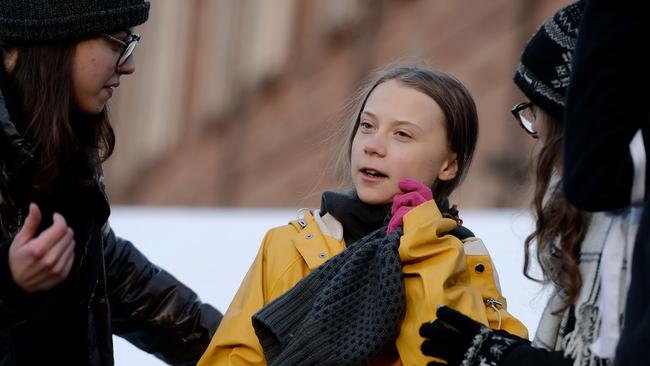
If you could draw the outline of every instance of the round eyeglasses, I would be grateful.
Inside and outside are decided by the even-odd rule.
[[[127,60],[132,54],[140,39],[141,39],[140,35],[136,34],[130,34],[130,41],[126,42],[115,37],[109,34],[104,33],[103,36],[109,40],[119,44],[123,47],[123,49],[116,63],[116,67],[121,67]]]
[[[529,102],[523,102],[525,103],[520,103],[514,106],[511,111],[515,118],[516,118],[523,129],[534,138],[538,138],[538,134],[534,127],[535,122],[536,118],[535,112],[533,108],[533,103]]]

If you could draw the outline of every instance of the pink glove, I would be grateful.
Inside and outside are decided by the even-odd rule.
[[[399,187],[403,194],[397,194],[394,196],[391,210],[392,216],[387,229],[387,235],[403,224],[403,216],[412,209],[423,203],[432,199],[433,195],[431,189],[420,182],[409,178],[400,180]]]

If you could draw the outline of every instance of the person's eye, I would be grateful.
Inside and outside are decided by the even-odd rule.
[[[373,126],[370,122],[366,121],[361,121],[359,125],[359,129],[363,131],[365,131],[369,130],[373,128]]]
[[[107,42],[109,43],[112,50],[121,52],[124,47],[120,44],[118,42],[112,41]]]
[[[395,133],[396,136],[402,139],[411,139],[412,137],[411,133],[408,132],[403,130],[397,130]]]

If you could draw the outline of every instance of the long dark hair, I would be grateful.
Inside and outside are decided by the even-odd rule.
[[[579,253],[588,225],[588,219],[587,215],[567,201],[563,194],[561,178],[550,187],[554,169],[562,163],[562,151],[563,135],[562,126],[549,115],[537,112],[538,118],[546,118],[545,124],[548,133],[539,154],[536,159],[535,176],[535,192],[532,204],[536,220],[535,230],[525,239],[524,275],[531,280],[544,283],[552,282],[561,288],[565,296],[563,308],[553,310],[559,313],[575,303],[582,285],[582,278],[579,267]],[[535,255],[541,267],[543,278],[539,279],[530,276],[531,252],[534,243],[536,245]]]
[[[22,113],[24,128],[24,134],[33,147],[34,161],[31,181],[33,189],[38,192],[51,190],[53,182],[62,174],[67,164],[71,161],[79,162],[88,167],[97,167],[112,154],[115,143],[114,133],[109,123],[106,110],[97,115],[86,115],[76,111],[73,102],[73,90],[72,69],[76,42],[71,41],[59,43],[43,44],[16,47],[17,57],[13,68],[8,75]]]
[[[451,75],[442,71],[423,67],[398,67],[379,72],[372,81],[360,89],[352,105],[348,107],[352,113],[352,120],[348,125],[346,144],[342,152],[346,154],[345,158],[340,157],[339,160],[348,172],[353,140],[360,124],[360,117],[366,102],[373,90],[379,85],[390,80],[395,80],[404,85],[419,91],[432,98],[439,106],[444,114],[449,149],[457,154],[458,166],[458,172],[453,179],[446,181],[435,181],[431,187],[436,201],[440,205],[464,179],[474,154],[478,133],[478,117],[476,107],[472,97],[464,85]]]

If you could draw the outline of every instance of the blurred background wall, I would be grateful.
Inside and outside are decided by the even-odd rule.
[[[467,178],[452,198],[463,208],[520,207],[528,205],[528,160],[534,143],[511,118],[510,106],[525,99],[511,81],[521,50],[538,25],[569,1],[557,0],[153,0],[149,22],[137,30],[143,38],[136,52],[137,73],[124,79],[110,106],[117,137],[116,153],[105,166],[111,202],[119,204],[317,207],[322,190],[343,188],[334,167],[340,144],[336,134],[342,127],[341,113],[357,89],[373,72],[387,65],[424,63],[451,73],[467,86],[477,102],[481,129],[474,162]]]

